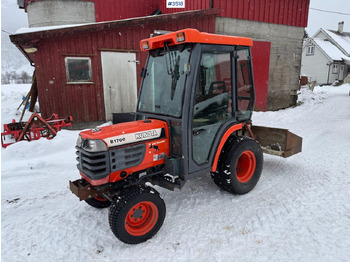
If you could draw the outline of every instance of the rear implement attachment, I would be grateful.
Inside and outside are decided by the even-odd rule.
[[[260,143],[264,153],[279,156],[286,158],[298,153],[302,151],[302,138],[289,131],[288,129],[273,128],[269,127],[257,126],[252,126],[251,128],[256,140]]]
[[[49,118],[45,120],[38,113],[33,113],[27,122],[15,122],[14,119],[12,123],[4,124],[4,132],[1,133],[1,142],[3,149],[10,145],[16,142],[24,140],[27,141],[37,140],[43,137],[48,139],[52,139],[62,127],[66,127],[71,126],[72,118],[71,116],[64,118],[58,117],[55,113]]]

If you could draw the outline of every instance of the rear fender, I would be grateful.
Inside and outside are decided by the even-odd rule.
[[[243,129],[243,123],[242,123],[231,126],[226,132],[225,132],[221,140],[216,152],[211,170],[213,172],[217,171],[217,167],[220,155],[223,148],[227,140],[231,135],[232,133]]]

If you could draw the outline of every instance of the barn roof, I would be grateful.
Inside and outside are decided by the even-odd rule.
[[[143,27],[149,24],[165,23],[169,23],[175,20],[188,19],[196,19],[205,16],[216,16],[220,13],[220,9],[213,8],[215,9],[209,9],[193,11],[188,11],[179,13],[150,16],[103,22],[80,24],[67,25],[20,29],[14,35],[10,35],[10,39],[30,62],[30,63],[34,63],[34,59],[31,51],[41,39],[46,39],[59,37],[76,36],[76,35],[115,29],[130,27]]]
[[[161,15],[132,18],[128,19],[94,23],[74,25],[69,25],[55,26],[34,28],[24,29],[19,30],[16,34],[10,35],[11,42],[18,45],[19,44],[29,45],[41,39],[48,38],[66,36],[79,34],[84,33],[97,31],[108,30],[125,27],[140,26],[142,27],[143,25],[161,22],[170,22],[175,19],[183,19],[187,18],[196,19],[196,17],[204,16],[209,15],[217,15],[220,13],[220,9],[204,9],[206,10],[189,11],[178,13]]]

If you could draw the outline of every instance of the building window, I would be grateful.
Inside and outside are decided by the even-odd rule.
[[[332,69],[332,73],[335,74],[339,73],[339,65],[337,64],[333,64]]]
[[[81,83],[92,82],[91,63],[91,58],[79,57],[66,57],[65,60],[66,68],[67,82],[70,83]]]
[[[314,51],[315,47],[312,45],[307,47],[307,51],[306,55],[314,55]]]

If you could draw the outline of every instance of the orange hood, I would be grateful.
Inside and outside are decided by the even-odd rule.
[[[163,134],[167,133],[168,127],[166,122],[159,120],[154,120],[149,119],[145,120],[142,120],[117,124],[109,126],[102,127],[80,132],[82,139],[91,139],[95,140],[98,139],[102,140],[110,147],[119,146],[127,144],[159,138]]]

